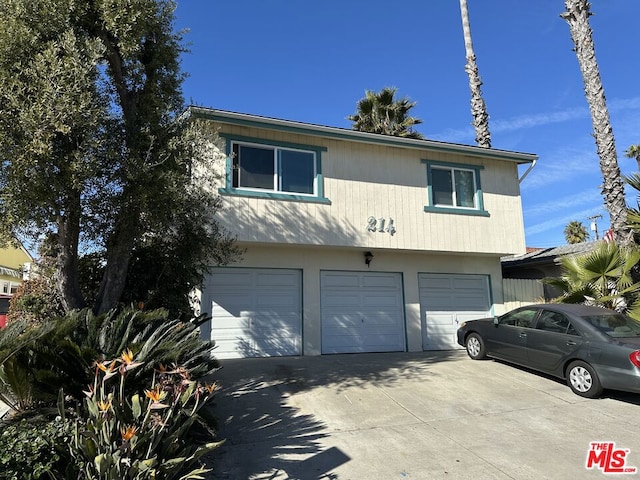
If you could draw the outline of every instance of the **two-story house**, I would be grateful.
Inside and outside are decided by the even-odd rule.
[[[6,315],[8,311],[10,299],[16,291],[22,282],[25,275],[28,271],[33,259],[26,249],[20,245],[6,245],[0,249],[0,328],[4,327],[6,323]]]
[[[500,257],[526,251],[517,165],[533,163],[536,155],[426,140],[407,139],[192,106],[190,114],[215,123],[225,144],[226,163],[220,190],[225,205],[219,217],[222,224],[237,235],[238,242],[246,251],[240,264],[216,269],[206,278],[201,294],[201,309],[213,317],[202,333],[218,343],[215,354],[222,359],[231,357],[432,350],[457,348],[454,335],[461,321],[502,313],[503,294]]]

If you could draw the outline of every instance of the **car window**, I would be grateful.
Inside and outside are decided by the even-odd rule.
[[[548,311],[543,311],[537,321],[536,328],[537,329],[545,331],[565,334],[578,335],[577,331],[575,329],[571,324],[567,317],[561,313]]]
[[[611,337],[616,338],[635,337],[640,336],[640,322],[628,316],[620,314],[605,314],[582,317],[597,329]]]
[[[520,327],[525,327],[530,328],[534,318],[537,313],[537,309],[526,309],[524,310],[520,310],[506,314],[499,318],[499,324],[504,325],[508,325]]]

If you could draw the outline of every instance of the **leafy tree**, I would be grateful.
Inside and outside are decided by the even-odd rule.
[[[633,278],[633,270],[640,260],[640,252],[637,248],[621,246],[612,242],[600,242],[593,251],[579,255],[564,257],[560,260],[562,271],[561,278],[548,278],[543,281],[557,288],[564,293],[555,300],[562,303],[580,303],[600,306],[631,315],[635,318],[640,319],[640,283],[635,282]]]
[[[565,0],[566,11],[561,15],[568,23],[577,58],[583,78],[585,94],[591,114],[595,141],[600,162],[600,167],[604,181],[602,189],[606,207],[610,215],[615,240],[627,245],[632,239],[626,224],[626,206],[624,192],[624,185],[618,164],[614,136],[599,70],[595,54],[595,49],[589,19],[591,15],[589,2],[585,0]]]
[[[96,313],[105,312],[118,304],[125,288],[133,251],[159,239],[173,244],[188,237],[190,245],[199,246],[190,260],[195,271],[207,263],[225,263],[235,256],[231,238],[216,225],[213,215],[220,206],[214,185],[216,180],[207,165],[216,160],[206,146],[216,140],[214,133],[180,118],[184,110],[181,86],[184,75],[180,70],[179,55],[184,51],[181,34],[173,32],[174,0],[7,0],[0,3],[3,27],[0,31],[0,157],[3,163],[0,172],[0,230],[3,236],[52,238],[55,261],[55,283],[66,310],[81,308],[90,300]],[[94,298],[86,298],[80,287],[78,265],[82,252],[96,252],[102,257],[102,275]],[[208,259],[210,250],[220,254]]]
[[[352,129],[360,131],[408,138],[423,139],[423,135],[412,129],[416,125],[422,123],[420,119],[410,116],[409,111],[417,104],[406,97],[398,100],[394,98],[398,88],[392,87],[385,87],[379,92],[365,90],[365,97],[358,101],[356,113],[346,118],[353,122]]]
[[[476,62],[476,57],[473,48],[467,3],[467,0],[460,0],[460,5],[464,39],[466,54],[466,61],[465,70],[469,77],[469,83],[471,94],[471,110],[476,137],[475,140],[479,147],[491,148],[491,138],[489,128],[489,117],[484,100],[482,96],[481,87],[482,83]]]
[[[589,234],[585,226],[581,222],[577,221],[572,221],[568,223],[564,230],[564,235],[567,243],[571,244],[575,244],[585,242],[589,238]]]

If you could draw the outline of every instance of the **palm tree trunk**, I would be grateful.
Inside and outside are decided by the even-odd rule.
[[[595,49],[592,37],[592,30],[589,23],[590,11],[590,3],[586,0],[565,0],[566,11],[561,15],[568,23],[576,54],[584,82],[584,88],[591,115],[595,141],[600,162],[600,167],[604,180],[602,190],[606,207],[609,213],[615,240],[621,244],[626,245],[632,242],[632,235],[626,224],[626,204],[624,194],[624,184],[622,180],[618,163],[614,137],[606,102],[604,91],[595,54]]]
[[[471,94],[471,112],[476,136],[475,140],[479,147],[491,148],[491,140],[489,128],[489,117],[481,91],[482,82],[480,78],[472,43],[467,4],[467,0],[460,0],[460,5],[466,56],[466,61],[465,70],[469,77],[469,83]]]

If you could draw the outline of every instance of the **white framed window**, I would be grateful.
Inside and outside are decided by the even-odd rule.
[[[449,167],[433,166],[431,170],[431,183],[434,206],[449,206],[465,208],[477,208],[476,195],[476,184],[475,173],[473,170]]]
[[[227,142],[226,148],[227,158],[225,180],[225,186],[218,191],[223,195],[228,195],[302,202],[330,204],[330,200],[324,196],[324,190],[322,170],[322,153],[327,151],[326,147],[314,145],[307,145],[227,134],[222,134]]]
[[[427,168],[427,204],[423,209],[428,212],[452,213],[472,215],[489,216],[489,213],[484,210],[483,198],[480,180],[480,173],[483,167],[474,165],[466,165],[423,160]]]
[[[233,187],[237,189],[244,189],[261,190],[280,193],[302,195],[317,195],[316,181],[317,171],[316,153],[312,151],[266,145],[232,142],[233,162]]]

